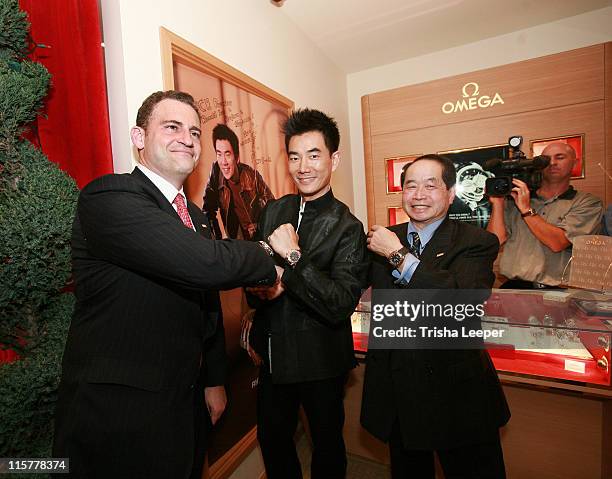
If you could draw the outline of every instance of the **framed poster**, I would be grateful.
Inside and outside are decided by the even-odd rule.
[[[541,139],[537,139],[530,142],[531,157],[541,155],[543,151],[549,144],[557,142],[565,143],[571,146],[575,152],[577,161],[571,173],[571,179],[580,179],[585,178],[584,144],[584,134],[577,134],[579,135],[560,136],[560,137]]]
[[[483,166],[486,161],[494,158],[503,159],[509,159],[509,148],[508,144],[503,144],[442,151],[437,153],[453,160],[457,175],[455,199],[449,210],[449,218],[467,222],[483,228],[487,226],[491,212],[491,206],[485,194],[485,184],[487,179],[495,176],[491,172],[484,170]]]
[[[200,113],[202,150],[200,162],[185,184],[185,191],[188,198],[205,210],[218,236],[251,240],[260,214],[267,201],[296,191],[288,171],[284,140],[281,127],[293,107],[293,102],[162,27],[160,33],[164,88],[185,91],[194,97]],[[256,390],[258,371],[241,344],[241,325],[252,316],[241,288],[220,292],[229,365],[227,390],[228,402],[225,412],[209,436],[208,461],[208,477],[218,479],[227,477],[256,445]]]
[[[401,193],[403,185],[401,183],[401,174],[403,167],[421,155],[422,154],[413,154],[415,155],[410,155],[385,159],[386,189],[387,194],[394,193]]]

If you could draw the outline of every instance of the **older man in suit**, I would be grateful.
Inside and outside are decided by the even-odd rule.
[[[509,420],[509,412],[505,398],[488,353],[483,350],[369,350],[364,383],[361,422],[366,429],[381,440],[390,442],[392,478],[434,478],[434,450],[438,456],[446,477],[472,479],[505,477],[503,457],[498,429]],[[451,289],[489,289],[494,281],[492,266],[500,246],[495,236],[479,228],[447,218],[447,212],[454,199],[455,171],[453,163],[449,159],[436,155],[424,155],[405,167],[401,179],[403,187],[403,206],[411,222],[385,228],[376,224],[368,234],[368,246],[375,254],[372,266],[372,288]]]
[[[210,240],[208,221],[196,206],[186,201],[182,184],[198,163],[200,152],[200,118],[192,96],[179,91],[156,92],[146,99],[138,111],[137,124],[130,133],[138,152],[139,163],[131,174],[103,176],[88,184],[80,194],[72,236],[76,305],[66,345],[57,411],[53,455],[69,458],[72,477],[101,478],[187,478],[191,472],[196,440],[200,441],[196,407],[207,406],[214,422],[224,409],[224,342],[218,290],[245,285],[272,284],[278,276],[273,262],[257,243]],[[207,386],[204,398],[194,398],[195,385],[204,380]]]

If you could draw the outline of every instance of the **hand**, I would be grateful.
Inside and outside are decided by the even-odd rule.
[[[287,223],[279,226],[268,238],[268,242],[274,251],[283,258],[286,258],[288,251],[295,249],[299,249],[298,240],[299,238],[292,224]]]
[[[247,291],[263,300],[270,300],[275,299],[283,293],[285,289],[281,279],[284,272],[284,269],[276,265],[275,266],[277,273],[277,280],[273,285],[269,286],[250,287],[246,288]]]
[[[513,179],[513,183],[515,187],[511,190],[511,195],[520,213],[523,214],[527,212],[531,206],[530,203],[530,193],[528,188],[526,184],[522,181],[517,179]]]
[[[275,264],[275,268],[277,273],[277,282],[281,282],[284,271],[284,268],[280,266],[276,265]]]
[[[367,244],[368,249],[381,256],[388,258],[391,253],[400,249],[403,247],[397,235],[381,225],[374,225],[368,233]]]
[[[219,419],[224,412],[227,402],[226,392],[224,386],[215,386],[211,387],[206,387],[204,392],[206,405],[210,415],[213,426]]]

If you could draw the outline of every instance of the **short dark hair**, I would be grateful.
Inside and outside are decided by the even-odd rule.
[[[323,137],[330,154],[336,152],[339,146],[340,136],[337,124],[335,120],[319,110],[305,108],[295,110],[287,119],[282,127],[282,131],[285,136],[285,143],[286,149],[288,152],[289,142],[292,137],[313,131],[317,131],[321,133]]]
[[[162,101],[168,99],[179,101],[192,107],[198,115],[198,118],[200,118],[199,112],[193,97],[189,94],[184,92],[173,90],[169,90],[165,91],[157,91],[148,96],[143,102],[138,111],[136,119],[136,126],[146,129],[152,113],[156,105]]]
[[[456,184],[456,171],[454,163],[449,158],[435,154],[426,154],[417,158],[403,167],[400,179],[402,188],[403,190],[406,172],[411,165],[421,160],[430,160],[439,163],[442,167],[442,178],[448,190]]]
[[[230,144],[232,148],[235,158],[238,159],[240,155],[239,154],[239,141],[237,135],[226,124],[218,123],[214,128],[212,134],[212,138],[213,146],[216,150],[216,140],[227,140]]]

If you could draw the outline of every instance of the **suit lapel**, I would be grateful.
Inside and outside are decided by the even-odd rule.
[[[189,213],[195,228],[198,233],[209,239],[212,239],[208,218],[205,212],[201,211],[198,206],[190,201],[188,201],[187,205]]]
[[[149,178],[138,168],[134,168],[131,175],[140,181],[146,186],[148,191],[154,198],[158,204],[161,209],[171,214],[175,217],[180,221],[180,218],[176,212],[173,207],[167,199]]]
[[[447,217],[441,224],[423,250],[420,260],[431,265],[435,264],[443,259],[452,245],[451,243],[454,230],[454,225]]]
[[[395,233],[398,237],[403,246],[409,246],[409,244],[407,238],[408,223],[406,222],[407,223],[403,223],[389,227],[390,230]]]
[[[146,189],[155,199],[161,209],[169,214],[178,221],[182,223],[182,220],[172,205],[168,200],[148,177],[138,168],[134,168],[131,174],[149,188]],[[188,201],[187,202],[188,210],[197,232],[202,232],[203,223],[200,212],[196,205]],[[209,232],[207,237],[211,237]]]

